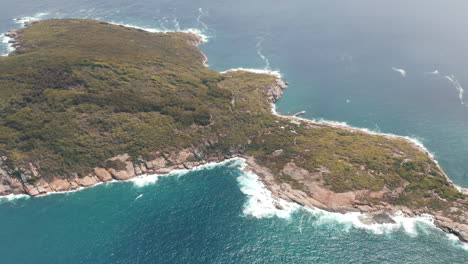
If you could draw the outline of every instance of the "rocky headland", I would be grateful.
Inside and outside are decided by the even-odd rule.
[[[406,138],[390,135],[379,135],[342,125],[308,120],[272,113],[271,105],[282,96],[286,84],[276,76],[237,71],[220,74],[205,68],[206,57],[194,47],[201,42],[196,36],[182,33],[155,34],[90,20],[47,20],[7,34],[17,51],[0,61],[0,90],[7,100],[1,101],[0,129],[7,132],[0,137],[0,195],[25,194],[36,196],[54,192],[71,191],[109,181],[125,181],[141,175],[162,174],[236,157],[245,158],[247,165],[245,169],[256,173],[276,198],[337,213],[356,212],[367,213],[360,220],[366,224],[394,223],[392,216],[399,212],[409,216],[432,214],[436,226],[459,237],[461,241],[468,242],[468,195],[457,190],[437,163],[425,149]],[[21,95],[6,88],[13,85],[23,91]],[[96,53],[88,50],[89,44],[96,48]],[[31,122],[43,124],[31,129]],[[107,45],[117,42],[114,51]],[[39,65],[49,59],[48,65]]]

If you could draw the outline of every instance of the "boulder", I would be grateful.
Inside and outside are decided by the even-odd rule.
[[[98,182],[96,178],[90,175],[88,175],[82,178],[78,178],[75,180],[78,184],[79,185],[85,187],[89,187],[94,185]]]
[[[158,158],[148,162],[148,167],[151,168],[161,168],[166,166],[167,162],[165,158],[161,157]]]
[[[54,191],[66,191],[70,189],[70,183],[68,180],[64,179],[57,179],[53,181],[49,184],[50,189],[51,189]]]
[[[132,178],[135,177],[135,173],[133,163],[131,162],[125,162],[126,166],[126,169],[124,170],[116,171],[116,170],[111,168],[109,169],[108,170],[112,176],[118,180],[127,180]]]
[[[98,179],[102,182],[112,181],[112,176],[106,169],[102,168],[95,168],[94,171],[94,173]]]

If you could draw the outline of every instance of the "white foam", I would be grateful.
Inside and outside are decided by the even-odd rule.
[[[274,70],[258,69],[248,68],[244,68],[240,67],[242,68],[236,68],[223,71],[220,73],[225,73],[239,71],[244,71],[261,74],[267,74],[272,75],[278,78],[282,78],[280,71]]]
[[[384,234],[393,232],[397,230],[403,230],[407,234],[411,236],[418,236],[418,226],[421,227],[425,226],[427,227],[436,228],[434,224],[434,218],[430,215],[424,215],[412,217],[408,217],[399,211],[394,216],[390,216],[396,223],[374,224],[365,224],[359,219],[366,216],[366,214],[357,212],[350,212],[345,214],[329,212],[316,208],[306,208],[304,209],[316,217],[318,217],[314,224],[333,224],[338,223],[343,225],[344,230],[348,231],[351,227],[369,231],[375,234]]]
[[[256,47],[257,53],[262,60],[263,60],[265,64],[265,68],[264,69],[268,71],[271,71],[270,63],[268,58],[262,53],[262,45],[265,39],[263,38],[265,37],[259,37],[259,41],[257,42]]]
[[[203,25],[201,26],[206,30],[208,30],[209,29],[207,25],[202,21],[202,19],[205,15],[205,14],[202,8],[201,7],[197,9],[199,13],[196,20],[199,25]]]
[[[32,16],[29,16],[17,18],[14,19],[15,23],[20,24],[21,27],[24,27],[27,22],[37,21],[40,20],[44,19],[45,15],[46,16],[50,14],[46,12],[39,12]]]
[[[211,169],[220,166],[233,162],[233,164],[237,166],[242,159],[236,158],[232,158],[219,162],[212,162],[197,166],[191,169],[181,169],[173,170],[166,174],[145,174],[132,178],[126,181],[132,182],[136,187],[142,187],[156,183],[160,177],[175,176],[181,176],[190,172],[198,171],[207,169]]]
[[[449,241],[456,247],[458,247],[464,250],[468,251],[468,243],[461,242],[459,238],[456,236],[452,234],[446,233],[446,236]]]
[[[392,67],[393,70],[399,73],[404,77],[406,77],[407,74],[405,70],[404,69]]]
[[[180,28],[176,19],[175,22],[175,28],[173,29],[168,29],[164,27],[161,28],[143,27],[131,24],[128,24],[120,22],[111,21],[110,24],[119,25],[139,29],[153,33],[168,33],[175,32],[190,33],[198,36],[202,42],[203,43],[207,43],[209,40],[209,36],[203,33],[203,31],[195,28],[181,29]]]
[[[306,207],[274,197],[257,175],[251,172],[245,172],[237,178],[241,190],[248,198],[244,205],[243,214],[252,216],[258,218],[267,218],[276,217],[284,219],[290,219],[292,214],[300,210],[304,210],[316,217],[314,224],[341,224],[345,231],[353,228],[366,230],[376,234],[383,234],[392,232],[398,230],[404,230],[409,236],[418,236],[418,227],[429,226],[435,229],[434,219],[431,215],[425,214],[420,216],[410,217],[405,215],[400,211],[391,217],[396,223],[376,224],[365,224],[359,219],[366,216],[366,214],[357,212],[341,213],[330,212],[317,208]],[[242,169],[246,166],[245,159],[240,160]]]
[[[35,21],[43,19],[46,16],[50,14],[45,12],[41,12],[31,16],[23,17],[14,19],[15,23],[19,24],[21,26],[19,27],[24,27],[27,22]],[[12,39],[4,34],[0,34],[0,40],[2,45],[6,46],[6,52],[1,54],[0,55],[1,56],[6,56],[15,50],[12,45],[12,44],[8,42]]]
[[[464,94],[464,90],[460,83],[459,82],[454,75],[448,75],[444,76],[449,82],[453,84],[455,88],[458,92],[458,96],[461,104],[464,105],[464,97],[463,99]]]
[[[1,56],[6,56],[15,50],[12,45],[12,44],[8,42],[12,39],[4,34],[0,34],[0,39],[2,46],[6,46],[6,52],[1,54],[0,55]]]
[[[10,195],[0,196],[0,202],[3,201],[9,201],[9,202],[21,199],[26,199],[30,198],[30,196],[25,194],[8,194]]]
[[[285,219],[289,219],[293,212],[297,211],[300,207],[299,205],[274,197],[272,194],[259,179],[257,175],[251,172],[243,172],[237,179],[240,186],[240,190],[247,196],[247,200],[244,205],[243,214],[252,216],[258,218],[266,218],[277,217]],[[243,160],[244,164],[245,160]]]

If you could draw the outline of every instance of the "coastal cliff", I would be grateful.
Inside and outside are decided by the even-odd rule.
[[[234,157],[244,158],[248,165],[246,169],[256,173],[276,198],[334,212],[361,212],[370,214],[360,220],[364,223],[392,223],[392,215],[399,211],[409,216],[428,214],[434,215],[434,223],[443,230],[456,235],[463,241],[468,241],[468,196],[457,190],[426,150],[402,137],[374,134],[344,126],[272,114],[271,104],[282,96],[286,84],[276,76],[240,71],[230,71],[222,74],[207,69],[204,65],[206,58],[195,46],[201,41],[196,35],[179,33],[152,33],[91,20],[45,20],[9,34],[16,49],[10,56],[0,59],[0,178],[0,195],[18,194],[41,195],[51,192],[69,191],[113,180],[123,181],[145,174],[164,174],[176,169],[188,169],[210,162],[217,162]]]

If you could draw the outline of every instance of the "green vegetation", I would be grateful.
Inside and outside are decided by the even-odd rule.
[[[272,115],[265,91],[276,81],[274,76],[242,72],[218,73],[203,67],[203,54],[192,44],[198,41],[196,36],[180,33],[158,34],[90,20],[46,20],[19,31],[23,45],[13,55],[0,59],[0,156],[7,156],[5,164],[20,175],[16,168],[28,167],[29,162],[38,166],[41,177],[67,177],[75,173],[86,175],[93,167],[123,168],[125,164],[105,160],[126,152],[134,159],[150,159],[157,152],[162,153],[193,146],[202,147],[205,155],[227,156],[238,153],[254,156],[259,163],[272,169],[280,181],[289,182],[295,189],[302,189],[301,184],[283,172],[284,165],[292,161],[298,166],[313,172],[321,173],[325,185],[335,192],[405,188],[400,196],[385,198],[387,202],[418,208],[426,207],[441,210],[465,197],[450,184],[429,156],[400,139],[394,139],[322,125],[314,125],[303,122],[299,125]],[[279,155],[272,155],[276,150],[282,150]],[[211,140],[217,144],[205,144]],[[29,177],[32,182],[38,178]]]

